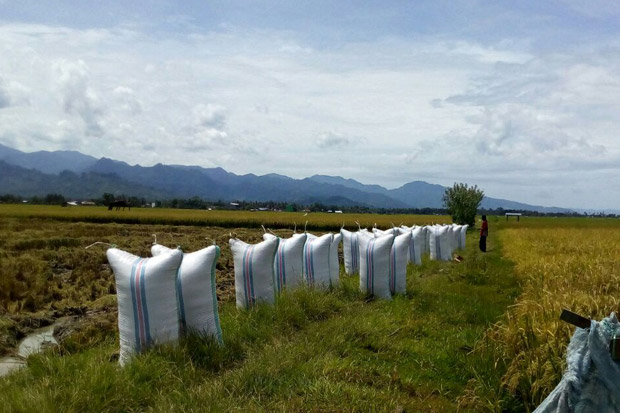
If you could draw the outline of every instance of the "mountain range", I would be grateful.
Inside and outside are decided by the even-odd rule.
[[[253,174],[238,175],[219,168],[204,168],[197,166],[169,165],[158,164],[148,167],[133,165],[106,158],[97,158],[74,151],[42,151],[27,153],[0,144],[0,194],[18,194],[22,196],[43,196],[49,193],[58,193],[70,198],[84,199],[99,198],[105,192],[143,197],[149,200],[198,197],[211,200],[277,201],[310,204],[317,202],[327,205],[350,206],[363,206],[375,208],[441,208],[445,187],[421,181],[413,181],[395,189],[388,189],[378,185],[367,185],[354,180],[336,176],[316,175],[302,179],[294,179],[283,175],[271,174],[258,176]],[[484,196],[482,208],[493,209],[499,208],[536,211],[550,213],[571,211],[565,208],[539,206]]]

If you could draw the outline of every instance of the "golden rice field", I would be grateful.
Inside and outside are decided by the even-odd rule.
[[[503,319],[487,331],[485,339],[479,341],[476,352],[493,352],[497,364],[506,365],[506,371],[500,384],[512,395],[523,399],[524,405],[529,408],[535,408],[552,390],[559,381],[565,367],[565,350],[575,327],[559,320],[559,314],[564,307],[589,318],[598,320],[620,310],[620,227],[618,220],[596,219],[581,219],[577,227],[565,225],[571,221],[566,219],[556,221],[558,225],[552,226],[547,222],[539,227],[528,225],[524,228],[519,228],[514,223],[498,232],[503,248],[503,256],[514,263],[514,271],[522,289],[522,293],[513,306],[509,307]],[[464,405],[493,408],[491,401],[479,399],[478,393],[485,384],[479,381],[471,381],[468,394],[462,399]]]
[[[106,207],[69,207],[34,205],[0,205],[0,216],[19,218],[46,218],[65,221],[103,223],[113,222],[130,224],[177,225],[232,227],[259,227],[263,225],[269,228],[292,228],[296,225],[298,230],[303,229],[307,221],[307,228],[315,230],[331,230],[340,228],[343,224],[351,230],[357,226],[356,221],[363,227],[372,227],[375,223],[378,227],[386,228],[396,225],[405,224],[410,226],[415,224],[448,223],[452,219],[448,216],[402,214],[398,215],[320,213],[259,211],[254,212],[248,211],[173,209],[159,208],[134,208],[122,211],[108,211]]]
[[[430,311],[427,299],[433,293],[433,303],[451,319],[465,305],[472,319],[490,320],[466,335],[472,339],[464,347],[459,341],[454,347],[469,350],[453,355],[467,365],[454,376],[463,383],[448,390],[442,400],[458,400],[458,407],[465,411],[511,411],[532,410],[550,393],[562,376],[566,348],[575,327],[559,320],[561,309],[566,308],[592,319],[600,319],[620,310],[620,219],[562,218],[524,218],[519,222],[489,216],[491,253],[483,255],[475,247],[477,236],[475,231],[468,234],[469,247],[463,264],[425,262],[421,268],[410,268],[412,290],[403,305],[402,316]],[[308,220],[308,230],[336,231],[344,224],[347,228],[380,226],[445,223],[451,220],[446,216],[345,214],[147,209],[138,208],[131,211],[111,211],[98,207],[61,208],[52,206],[0,205],[0,355],[14,347],[18,338],[32,327],[51,322],[55,317],[90,312],[95,314],[92,324],[85,327],[78,337],[88,349],[94,349],[110,337],[115,328],[114,280],[101,249],[84,250],[84,246],[96,241],[110,242],[139,255],[147,254],[152,241],[151,234],[157,233],[161,242],[194,250],[206,245],[208,236],[224,247],[218,267],[218,298],[223,305],[233,306],[233,260],[225,245],[231,232],[250,242],[260,241],[262,224],[285,237],[296,224],[299,232]],[[455,293],[478,290],[491,295],[504,295],[505,299],[490,318],[482,300],[476,308],[470,300],[461,301]],[[442,360],[435,363],[427,385],[438,382],[447,373],[438,366],[452,366],[454,361]],[[421,317],[420,327],[435,331],[437,327]],[[342,307],[362,305],[352,295]],[[510,285],[517,284],[512,295],[499,279],[504,280]],[[403,343],[412,338],[403,336]]]

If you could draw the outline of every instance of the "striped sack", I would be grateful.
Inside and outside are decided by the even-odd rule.
[[[379,298],[387,299],[391,299],[390,284],[390,258],[392,245],[394,237],[392,235],[388,235],[377,238],[373,237],[371,233],[365,233],[361,232],[358,238],[360,255],[360,290],[364,293],[372,295]]]
[[[330,282],[332,287],[337,287],[339,283],[340,273],[339,250],[339,246],[342,240],[342,234],[338,233],[333,235],[332,242],[330,248]]]
[[[390,290],[392,294],[404,294],[406,291],[406,282],[409,247],[411,243],[411,232],[406,232],[400,235],[399,235],[394,238],[390,254]]]
[[[358,234],[357,232],[351,232],[345,229],[341,229],[340,233],[342,237],[344,262],[345,272],[347,275],[351,275],[359,273],[359,257]]]
[[[308,233],[303,252],[303,263],[304,275],[306,282],[309,286],[314,286],[322,288],[329,288],[331,282],[330,271],[330,257],[331,247],[333,240],[333,233],[325,234],[319,237]]]
[[[233,256],[235,277],[236,305],[238,309],[249,309],[259,302],[263,302],[271,304],[275,301],[274,270],[274,261],[279,242],[279,238],[275,237],[273,239],[264,241],[257,244],[248,244],[237,239],[230,239],[230,245]]]
[[[303,284],[303,258],[302,258],[304,246],[307,238],[305,234],[301,234],[287,239],[279,238],[279,245],[275,256],[274,263],[275,284],[277,293],[285,288],[289,290],[294,289]],[[262,239],[267,240],[277,238],[274,234],[265,233]]]
[[[210,336],[222,344],[222,335],[219,318],[216,291],[216,285],[215,270],[217,261],[220,255],[220,248],[214,245],[191,253],[184,253],[182,262],[179,268],[176,283],[177,302],[179,311],[181,333],[197,332],[198,334]],[[151,248],[152,255],[157,256],[168,253],[171,249],[155,243]]]
[[[115,248],[109,248],[106,253],[107,257],[115,276],[118,307],[118,320],[120,340],[120,354],[119,361],[121,365],[125,365],[135,353],[139,353],[152,345],[178,341],[179,331],[179,320],[177,307],[176,284],[177,273],[183,258],[183,253],[179,250],[171,250],[156,257],[150,258],[142,258]]]

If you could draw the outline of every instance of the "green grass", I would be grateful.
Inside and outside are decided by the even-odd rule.
[[[491,252],[485,255],[477,252],[474,237],[470,237],[464,263],[442,263],[425,261],[422,267],[409,267],[407,294],[390,301],[369,300],[359,293],[357,277],[343,277],[339,288],[330,292],[303,290],[283,295],[273,307],[266,306],[247,312],[237,310],[231,300],[219,305],[225,346],[221,347],[198,337],[190,337],[175,347],[159,347],[139,356],[126,369],[119,368],[115,357],[118,345],[115,328],[94,336],[87,330],[68,340],[57,350],[29,357],[28,368],[0,380],[0,406],[7,411],[104,411],[111,412],[144,411],[397,411],[454,411],[470,379],[477,378],[488,384],[487,400],[492,405],[507,409],[520,407],[498,390],[503,368],[482,354],[470,352],[487,328],[502,315],[518,294],[518,287],[512,274],[512,265],[501,258],[501,247],[494,238],[490,239]]]

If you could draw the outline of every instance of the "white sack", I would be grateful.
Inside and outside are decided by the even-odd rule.
[[[325,288],[330,286],[331,281],[330,272],[330,255],[333,238],[333,234],[329,233],[318,237],[312,234],[307,234],[307,239],[304,246],[303,261],[304,276],[308,285]]]
[[[236,302],[237,308],[244,309],[249,309],[259,302],[273,303],[275,299],[274,274],[274,260],[279,242],[279,238],[275,237],[273,239],[264,241],[257,244],[248,244],[237,239],[230,239],[230,245],[234,260],[235,280]]]
[[[150,258],[142,258],[115,248],[109,248],[106,254],[115,276],[118,308],[118,320],[120,340],[120,354],[119,361],[121,365],[125,365],[135,353],[139,353],[152,345],[178,341],[179,331],[179,323],[175,282],[177,277],[177,273],[183,258],[183,253],[179,250],[171,250],[156,257]]]
[[[411,232],[406,232],[403,234],[399,235],[394,238],[390,254],[390,290],[392,294],[404,294],[406,291],[406,282],[409,246],[411,242]]]
[[[279,243],[274,262],[275,285],[277,293],[285,289],[291,290],[303,284],[303,250],[307,237],[304,233],[287,239],[279,238]],[[274,235],[265,232],[262,239],[266,240],[278,238]]]
[[[466,235],[468,227],[468,225],[467,224],[462,226],[460,231],[459,238],[459,249],[460,249],[464,250],[466,247]]]
[[[342,236],[339,232],[338,234],[333,234],[332,242],[330,248],[330,281],[332,287],[337,287],[339,283],[340,272],[339,253],[338,249],[340,244],[342,240]]]
[[[340,233],[342,237],[343,245],[343,250],[345,273],[348,275],[352,275],[359,272],[359,257],[358,232],[351,232],[345,229],[341,229]]]
[[[430,227],[430,256],[431,260],[451,261],[452,257],[450,249],[448,234],[448,228],[444,226],[434,226]]]
[[[409,251],[410,261],[416,265],[422,265],[422,253],[424,249],[425,241],[425,231],[420,227],[414,227],[411,232],[411,241]]]
[[[214,245],[191,253],[184,253],[182,262],[179,268],[176,283],[177,301],[182,332],[186,333],[194,331],[211,336],[222,344],[222,335],[219,318],[216,291],[215,267],[220,254],[220,248]],[[171,249],[155,243],[150,249],[153,256],[169,253]]]
[[[394,237],[390,235],[377,238],[364,234],[359,237],[360,257],[360,290],[364,293],[373,295],[378,298],[391,299],[390,284],[390,255]]]

